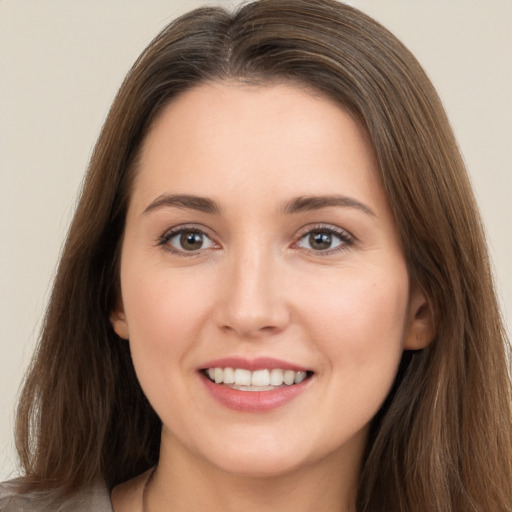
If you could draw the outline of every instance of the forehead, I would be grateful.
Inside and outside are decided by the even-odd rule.
[[[216,82],[202,84],[183,93],[163,109],[151,128],[142,147],[134,188],[134,195],[149,197],[163,193],[191,193],[210,196],[231,194],[261,201],[261,194],[270,194],[274,197],[287,194],[304,195],[333,193],[333,187],[343,194],[380,194],[382,190],[377,166],[368,136],[351,115],[330,99],[301,87],[289,84],[247,85],[236,82]]]

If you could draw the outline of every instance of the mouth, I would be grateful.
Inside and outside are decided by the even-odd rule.
[[[299,396],[309,396],[308,390],[312,388],[315,373],[307,368],[291,362],[270,357],[247,358],[234,356],[205,362],[198,370],[199,375],[208,393],[215,401],[223,406],[238,412],[251,413],[263,413],[280,409],[288,404],[297,402]]]
[[[313,371],[307,371],[277,368],[267,368],[257,369],[252,371],[244,368],[220,367],[216,366],[202,369],[201,372],[210,382],[231,389],[240,391],[255,392],[271,391],[295,386],[302,383],[313,375]]]

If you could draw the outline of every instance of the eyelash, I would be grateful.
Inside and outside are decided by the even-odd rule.
[[[200,235],[204,238],[208,239],[215,246],[219,247],[206,232],[205,230],[194,226],[181,226],[172,229],[164,233],[157,241],[157,246],[163,246],[168,251],[179,256],[183,256],[188,257],[197,255],[202,250],[206,250],[202,246],[201,249],[188,251],[184,249],[175,249],[169,242],[176,236],[186,234],[191,234]]]
[[[200,251],[220,247],[204,230],[195,226],[181,226],[169,230],[157,239],[157,246],[163,246],[167,251],[180,256],[189,257],[197,255]],[[302,233],[292,245],[292,247],[296,247],[303,241],[315,233],[333,236],[339,239],[339,244],[335,247],[322,250],[315,250],[311,248],[303,248],[307,253],[315,255],[330,255],[344,251],[351,247],[355,242],[355,238],[345,230],[331,225],[319,224],[320,225],[309,226],[303,229]],[[187,233],[190,234],[198,235],[209,240],[212,246],[188,251],[184,249],[178,249],[169,244],[170,240],[176,237]]]
[[[355,244],[355,238],[350,233],[343,229],[331,225],[321,224],[306,227],[296,242],[292,245],[295,246],[315,233],[328,235],[337,237],[340,241],[339,245],[333,248],[330,248],[323,250],[304,249],[310,254],[327,256],[345,251]]]

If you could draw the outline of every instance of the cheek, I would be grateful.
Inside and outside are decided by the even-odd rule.
[[[199,337],[200,319],[208,315],[209,307],[209,299],[207,294],[199,294],[196,287],[191,285],[190,281],[173,274],[172,279],[163,273],[145,271],[134,272],[123,284],[123,296],[125,311],[128,323],[132,357],[138,373],[144,371],[145,366],[149,371],[161,367],[168,368],[169,364],[181,365],[185,356]],[[169,374],[165,370],[162,375]]]
[[[190,406],[186,398],[189,394],[190,380],[182,377],[190,374],[190,357],[200,339],[201,318],[208,318],[209,299],[206,294],[198,294],[196,286],[191,286],[190,280],[180,278],[176,273],[171,278],[165,276],[165,272],[146,272],[139,268],[139,272],[131,272],[130,278],[125,280],[123,292],[126,296],[125,311],[129,328],[129,339],[131,355],[135,370],[142,389],[158,415],[166,425],[173,425],[173,429],[179,430],[188,418],[182,413]]]
[[[405,270],[389,276],[381,272],[345,272],[342,277],[324,282],[304,293],[303,311],[309,311],[309,322],[310,336],[315,339],[319,348],[329,354],[329,365],[333,367],[343,366],[344,370],[352,369],[357,372],[363,368],[370,372],[374,370],[388,381],[395,371],[403,350],[404,332],[408,301],[408,278]]]
[[[324,412],[318,416],[331,418],[329,437],[335,439],[348,433],[357,431],[369,423],[381,407],[393,384],[403,351],[403,336],[407,307],[408,285],[405,280],[399,284],[394,280],[384,277],[372,279],[350,278],[346,275],[343,282],[323,288],[324,297],[322,301],[310,294],[308,308],[311,313],[309,326],[311,339],[316,340],[317,349],[322,351],[324,364],[320,370],[326,381],[325,403],[318,405]]]

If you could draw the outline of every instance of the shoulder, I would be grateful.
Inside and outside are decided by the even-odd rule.
[[[92,510],[96,512],[112,512],[112,507],[108,490],[103,482],[99,482],[93,486],[84,489],[70,497],[64,498],[60,492],[55,490],[45,491],[21,492],[21,480],[11,480],[11,481],[0,483],[0,512],[88,512]]]

